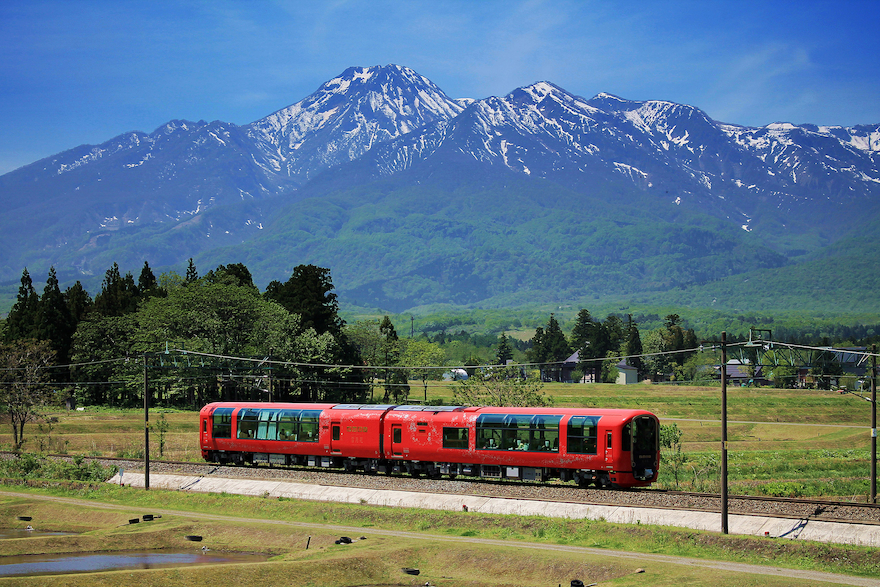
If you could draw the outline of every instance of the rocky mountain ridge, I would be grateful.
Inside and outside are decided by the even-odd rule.
[[[494,225],[487,209],[514,201],[525,218],[548,217],[545,233],[556,231],[560,223],[603,220],[643,227],[655,218],[672,228],[699,227],[700,240],[713,231],[733,249],[754,251],[747,258],[775,259],[768,266],[799,262],[844,239],[868,230],[880,210],[880,125],[841,127],[776,123],[758,129],[717,122],[697,108],[663,101],[634,101],[603,93],[586,100],[548,82],[533,83],[501,97],[457,101],[408,67],[351,67],[304,99],[246,126],[215,122],[171,121],[151,133],[129,132],[96,146],[83,145],[0,176],[0,203],[7,212],[0,222],[0,280],[15,280],[25,265],[35,274],[53,264],[61,274],[100,275],[112,261],[175,267],[190,257],[211,260],[220,255],[234,256],[277,243],[268,256],[279,259],[278,245],[304,217],[296,210],[309,210],[309,219],[332,243],[288,244],[298,259],[330,267],[376,242],[358,239],[350,224],[370,206],[373,214],[393,193],[399,211],[380,214],[402,227],[423,209],[425,218],[467,211],[475,225],[471,240],[456,245],[454,254],[470,258],[471,268],[492,265],[491,253],[467,252],[480,239],[479,228]],[[508,285],[483,283],[468,295],[452,295],[453,284],[422,296],[402,296],[411,304],[437,303],[452,298],[470,303],[504,294]],[[379,304],[395,298],[386,285],[374,284],[380,260],[344,272],[352,291],[385,291],[362,301]],[[401,249],[442,262],[430,244],[396,232]],[[641,247],[613,247],[619,258],[602,261],[627,266],[645,257]],[[283,263],[267,263],[257,270],[272,278],[285,278]],[[699,285],[710,278],[690,276],[675,286]],[[527,235],[519,234],[516,246],[529,248]],[[388,280],[407,278],[390,268]],[[431,271],[420,278],[438,283]],[[467,275],[459,283],[474,283]]]

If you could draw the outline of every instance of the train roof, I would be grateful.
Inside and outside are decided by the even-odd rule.
[[[214,402],[203,407],[202,411],[211,411],[218,407],[270,409],[307,409],[412,412],[429,412],[433,413],[450,412],[461,412],[483,414],[505,414],[578,415],[587,415],[607,417],[627,418],[644,414],[652,414],[646,410],[638,409],[533,407],[460,406],[403,405],[389,404],[355,404],[313,403],[251,402]]]

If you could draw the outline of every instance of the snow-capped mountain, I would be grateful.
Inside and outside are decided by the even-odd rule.
[[[462,255],[446,272],[461,284],[481,283],[469,301],[521,287],[503,280],[519,274],[522,260],[494,282],[483,277],[499,264],[479,231],[515,232],[539,217],[548,222],[537,229],[548,238],[560,230],[559,242],[535,243],[535,254],[572,245],[562,234],[564,225],[604,220],[632,230],[627,243],[665,223],[661,233],[682,241],[670,247],[679,259],[720,259],[721,253],[738,250],[740,263],[724,270],[733,273],[795,261],[871,226],[880,212],[880,125],[845,127],[781,124],[752,128],[714,121],[698,108],[664,101],[634,101],[603,93],[586,100],[548,82],[531,83],[504,96],[473,100],[452,99],[426,78],[407,67],[351,67],[302,100],[244,127],[222,122],[172,121],[150,133],[129,132],[99,145],[77,147],[0,176],[0,279],[17,279],[23,267],[99,274],[115,261],[146,259],[154,266],[175,265],[195,256],[252,254],[261,260],[281,253],[256,250],[282,239],[300,259],[332,267],[381,249],[398,247],[420,262],[419,279],[439,280],[432,267],[451,254]],[[619,247],[603,237],[603,262],[635,267],[654,288],[703,282],[711,278],[692,269],[670,280],[645,268],[645,248]],[[380,262],[352,264],[345,277],[360,291],[387,289],[386,285],[372,284]],[[412,240],[417,229],[403,228],[415,213],[424,216],[423,226],[442,226],[451,240]],[[474,230],[448,229],[449,217],[466,209]],[[517,210],[522,226],[489,217],[497,209]],[[597,250],[585,235],[576,254],[592,259]],[[389,236],[377,243],[372,233],[378,223]],[[407,200],[386,212],[389,195]],[[287,271],[266,261],[262,272]],[[507,262],[524,251],[504,251]],[[295,226],[296,239],[281,238]]]
[[[640,189],[666,199],[668,203],[709,212],[741,223],[743,229],[750,230],[766,215],[813,222],[817,210],[850,219],[861,214],[857,205],[877,206],[880,183],[880,129],[879,125],[850,128],[807,125],[773,124],[757,129],[715,122],[697,108],[663,101],[628,101],[609,94],[600,94],[588,101],[544,81],[518,89],[503,98],[488,98],[474,103],[445,129],[428,128],[377,148],[379,170],[386,174],[435,156],[445,142],[454,142],[456,150],[478,161],[503,166],[515,172],[563,181],[581,175],[625,178]],[[772,221],[772,230],[778,230],[780,225]]]
[[[451,99],[428,79],[405,67],[390,65],[385,67],[353,67],[325,83],[311,96],[247,126],[246,131],[263,156],[262,166],[270,173],[278,173],[292,178],[299,184],[305,183],[316,174],[338,164],[358,159],[376,145],[410,133],[429,124],[443,124],[463,111],[462,103]]]

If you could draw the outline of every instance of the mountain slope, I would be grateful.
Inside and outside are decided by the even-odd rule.
[[[202,267],[241,261],[248,265],[259,282],[285,278],[297,263],[314,263],[331,268],[339,293],[359,302],[398,310],[435,303],[500,304],[608,296],[656,296],[698,288],[709,292],[713,282],[770,270],[789,295],[809,298],[812,285],[783,277],[806,261],[823,259],[839,272],[858,265],[853,256],[834,245],[867,234],[880,215],[879,125],[849,128],[777,124],[758,129],[716,122],[696,107],[661,101],[630,101],[605,93],[586,100],[546,81],[482,100],[455,100],[410,68],[391,66],[348,69],[303,100],[243,127],[221,122],[172,121],[150,134],[129,132],[100,145],[78,147],[0,177],[0,280],[16,280],[26,265],[34,276],[55,265],[61,275],[101,275],[113,261],[133,270],[147,259],[153,267],[180,267],[192,256]]]
[[[427,124],[446,121],[454,117],[463,109],[460,103],[451,99],[429,80],[408,68],[390,65],[385,67],[351,68],[322,85],[315,93],[305,99],[247,126],[245,130],[261,151],[266,171],[284,174],[301,184],[332,166],[357,159],[375,145],[411,132]]]

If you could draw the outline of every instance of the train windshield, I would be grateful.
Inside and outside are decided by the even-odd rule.
[[[633,420],[633,449],[637,456],[637,458],[643,455],[653,455],[656,451],[659,445],[659,432],[656,420],[648,416],[639,416]]]

